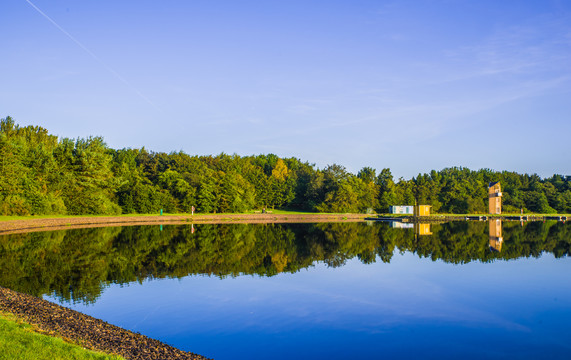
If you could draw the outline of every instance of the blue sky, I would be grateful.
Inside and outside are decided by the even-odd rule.
[[[103,136],[110,148],[138,147],[167,152],[182,150],[190,154],[236,153],[242,155],[266,153],[297,157],[321,167],[337,162],[355,173],[363,167],[390,168],[395,176],[408,178],[435,169],[453,166],[507,170],[550,176],[554,173],[571,174],[569,135],[571,131],[571,2],[567,1],[255,1],[114,1],[6,0],[0,6],[0,81],[0,117],[11,116],[21,125],[39,125],[62,137]]]

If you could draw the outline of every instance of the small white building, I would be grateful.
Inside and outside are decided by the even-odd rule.
[[[414,206],[390,206],[389,209],[389,213],[394,214],[414,214]]]

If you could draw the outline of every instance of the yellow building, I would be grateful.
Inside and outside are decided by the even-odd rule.
[[[414,215],[417,216],[430,216],[431,208],[433,206],[427,205],[415,205],[414,210]]]
[[[497,251],[501,251],[503,241],[502,232],[502,220],[489,220],[489,243],[490,249]]]
[[[489,213],[492,214],[501,214],[501,200],[502,194],[500,186],[500,182],[490,182],[489,185]]]

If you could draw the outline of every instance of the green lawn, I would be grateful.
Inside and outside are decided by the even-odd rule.
[[[155,213],[149,214],[132,214],[110,215],[39,215],[17,216],[0,216],[0,221],[22,220],[56,218],[73,218],[96,217],[107,217],[111,216],[130,217],[153,216],[160,216],[159,212]],[[310,212],[294,211],[274,209],[268,209],[267,212],[273,214],[310,215],[315,215],[321,213]],[[232,215],[251,214],[261,214],[261,209],[257,209],[241,213],[195,213],[195,215],[204,216]],[[163,213],[163,216],[191,216],[190,213]],[[331,216],[336,214],[327,214]]]
[[[0,216],[0,221],[21,220],[39,219],[58,218],[74,218],[97,217],[108,217],[112,216],[129,217],[152,216],[160,216],[158,212],[154,214],[132,214],[110,215],[37,215],[15,216]],[[190,216],[190,214],[165,214],[163,215],[175,215]]]
[[[153,216],[160,216],[158,212],[151,214],[133,214],[111,215],[40,215],[18,216],[0,216],[0,221],[26,220],[33,219],[60,218],[103,217],[113,216],[130,217]],[[343,213],[323,213],[296,211],[273,209],[268,209],[267,212],[271,214],[290,215],[336,215],[346,215]],[[262,209],[257,209],[241,213],[218,213],[214,214],[208,213],[194,213],[202,217],[225,215],[260,214]],[[493,217],[498,215],[484,213],[480,214],[456,214],[434,213],[429,216],[484,216]],[[382,216],[399,217],[405,217],[413,215],[411,214],[398,214],[381,213],[377,214],[369,214],[372,216],[378,215]],[[522,215],[539,216],[571,216],[571,214],[547,214],[525,213]],[[192,216],[188,213],[164,213],[163,216]],[[516,216],[521,215],[520,213],[502,213],[501,216]]]
[[[32,360],[47,359],[45,360],[60,359],[64,360],[71,359],[81,360],[86,359],[93,359],[102,360],[106,359],[120,360],[124,358],[117,356],[112,356],[85,349],[80,346],[68,343],[59,338],[41,334],[34,331],[31,325],[25,324],[15,320],[11,315],[0,313],[0,360],[17,359]]]
[[[466,214],[439,213],[432,213],[428,216],[437,217],[454,217],[477,216],[486,216],[490,218],[496,217],[507,216],[565,216],[569,217],[571,214],[549,214],[527,213],[522,214],[520,213],[503,213],[499,215],[495,214],[482,213]],[[414,214],[399,214],[381,213],[376,215],[387,217],[408,217]]]

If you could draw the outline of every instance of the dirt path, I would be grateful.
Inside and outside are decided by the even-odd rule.
[[[151,216],[105,216],[58,218],[46,218],[0,221],[0,235],[6,234],[67,229],[93,227],[116,226],[152,225],[167,224],[187,224],[194,223],[209,224],[232,223],[302,223],[363,221],[368,215],[361,214],[241,214],[209,214],[205,215],[167,215],[161,216],[157,215]]]
[[[25,322],[33,325],[45,333],[58,336],[89,349],[120,355],[127,359],[146,360],[171,359],[182,359],[199,360],[208,359],[203,356],[183,351],[146,336],[128,331],[100,320],[36,297],[16,292],[0,286],[0,311],[12,314]]]

